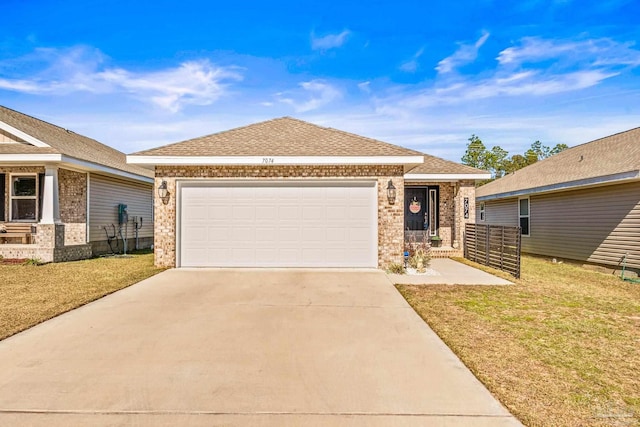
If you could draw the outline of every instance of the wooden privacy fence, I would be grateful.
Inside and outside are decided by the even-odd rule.
[[[464,257],[469,260],[507,272],[518,278],[520,277],[521,233],[520,227],[504,226],[480,224],[465,224],[465,232]]]

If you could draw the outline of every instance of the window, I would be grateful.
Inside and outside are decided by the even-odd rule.
[[[530,236],[530,202],[529,198],[523,198],[519,200],[519,223],[521,228],[521,232],[522,236]]]
[[[480,221],[485,221],[485,202],[480,202],[480,210],[479,208]]]
[[[26,221],[35,222],[38,217],[38,181],[36,173],[31,175],[11,175],[10,203],[11,221]]]

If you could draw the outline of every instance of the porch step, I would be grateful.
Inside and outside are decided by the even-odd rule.
[[[432,258],[443,258],[458,257],[462,257],[463,253],[462,249],[455,249],[451,247],[431,247],[430,254]]]

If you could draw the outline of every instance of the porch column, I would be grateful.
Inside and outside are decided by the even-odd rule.
[[[43,190],[42,205],[41,207],[42,211],[41,224],[49,224],[60,223],[59,205],[58,172],[58,167],[54,166],[45,166],[45,173]]]

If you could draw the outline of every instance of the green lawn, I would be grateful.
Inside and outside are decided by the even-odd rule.
[[[153,253],[124,258],[110,257],[71,262],[40,265],[0,265],[0,340],[53,317],[97,299],[105,295],[136,283],[161,271],[153,266]]]
[[[554,264],[545,259],[523,256],[522,277],[514,286],[501,287],[473,286],[398,286],[399,290],[420,315],[506,407],[525,424],[531,426],[621,426],[640,425],[640,284],[627,283],[614,276],[568,264]]]

